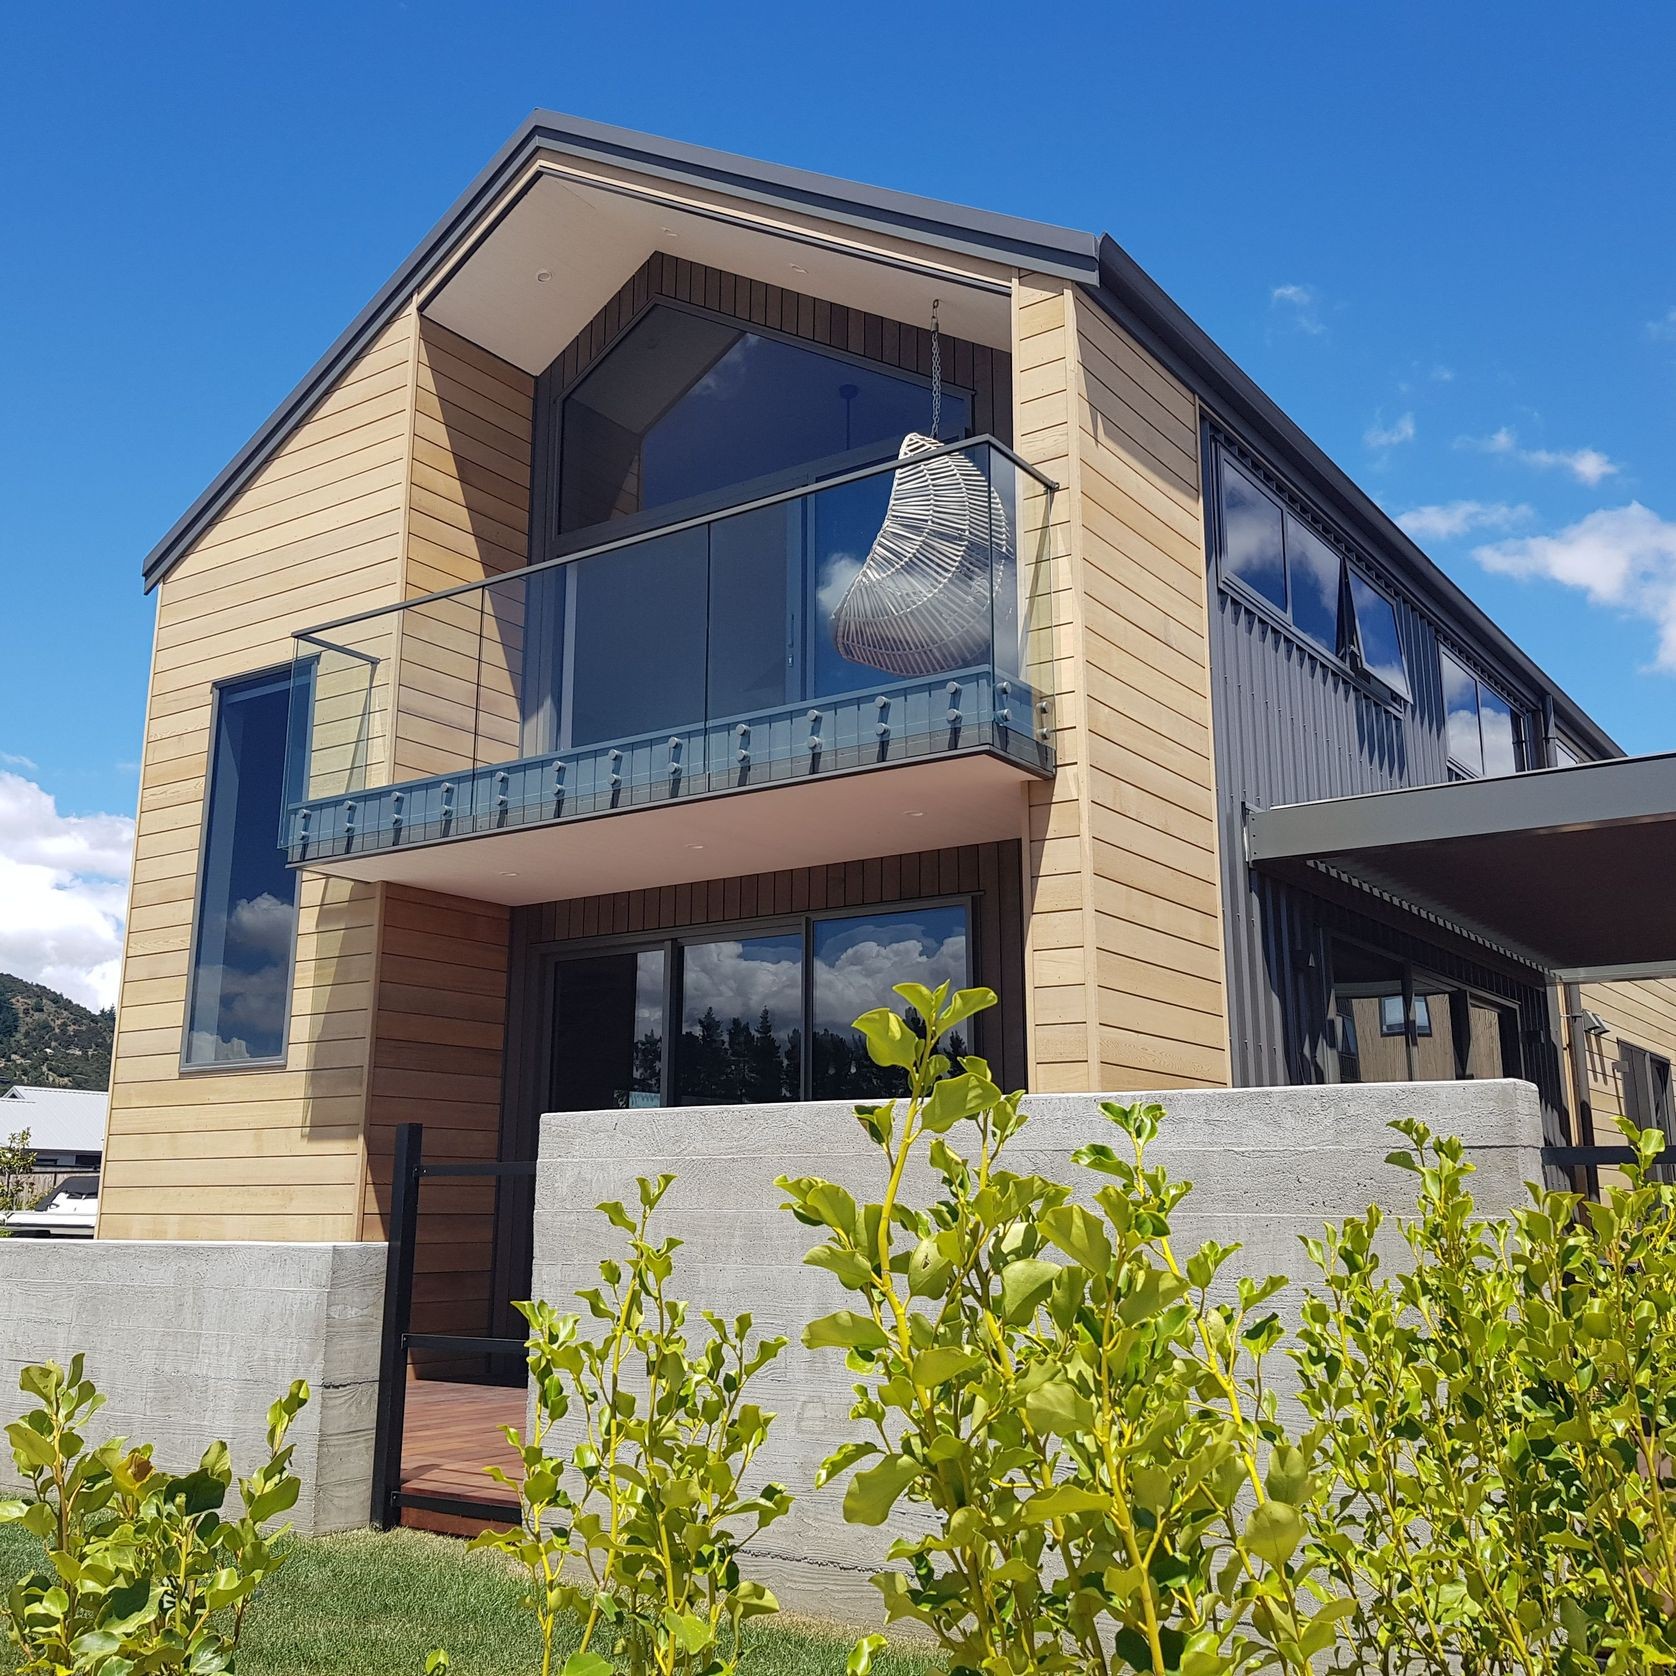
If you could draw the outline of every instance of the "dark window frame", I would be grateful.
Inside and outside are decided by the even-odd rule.
[[[675,1059],[670,1030],[680,1011],[684,945],[797,933],[803,949],[799,1025],[805,1047],[800,1066],[799,1103],[817,1099],[810,1091],[814,1056],[807,1048],[812,1036],[814,965],[812,955],[814,926],[825,921],[906,915],[922,909],[960,907],[966,915],[968,987],[981,981],[984,965],[976,892],[956,892],[903,900],[693,925],[646,932],[614,933],[550,942],[532,951],[540,961],[542,1055],[551,1076],[555,968],[562,962],[612,952],[629,953],[661,949],[664,953],[665,1042],[660,1075],[659,1103],[663,1109],[675,1109]],[[982,1047],[974,1043],[973,1051],[983,1057]]]
[[[1405,1037],[1407,1068],[1412,1079],[1415,1049],[1420,1040],[1435,1035],[1437,1020],[1431,1015],[1430,996],[1441,993],[1450,997],[1450,1036],[1455,1039],[1454,998],[1458,995],[1496,1012],[1502,1020],[1504,1056],[1509,1045],[1514,1051],[1515,1065],[1503,1068],[1503,1077],[1535,1081],[1528,1063],[1530,1030],[1525,1009],[1517,999],[1497,993],[1476,983],[1448,978],[1425,961],[1393,950],[1364,935],[1329,929],[1324,942],[1325,963],[1324,982],[1326,1041],[1330,1083],[1340,1083],[1338,1056],[1344,1051],[1331,1029],[1337,983],[1334,957],[1335,945],[1349,946],[1403,968],[1403,1030],[1386,1031],[1381,1006],[1381,1037]],[[1426,1028],[1421,1029],[1415,1002],[1425,1002]],[[1458,1038],[1455,1042],[1457,1073],[1454,1081],[1475,1080],[1460,1076],[1460,1053]],[[1353,1045],[1348,1051],[1359,1060],[1360,1054]]]
[[[1401,596],[1379,578],[1344,538],[1305,502],[1223,432],[1211,426],[1210,468],[1206,474],[1208,537],[1219,586],[1330,669],[1397,714],[1413,706],[1414,675],[1408,646],[1403,642],[1398,607]],[[1282,550],[1288,606],[1283,610],[1227,566],[1221,474],[1224,459],[1270,499],[1282,513]],[[1337,555],[1340,564],[1336,646],[1330,647],[1299,625],[1291,615],[1292,563],[1284,542],[1288,515]],[[1367,664],[1361,653],[1359,621],[1351,597],[1352,574],[1392,607],[1409,690],[1406,694],[1383,680]]]
[[[269,1072],[289,1065],[289,1038],[300,927],[300,873],[289,866],[295,899],[290,944],[286,962],[283,1011],[280,1026],[282,1049],[277,1055],[238,1060],[204,1061],[189,1059],[204,913],[205,877],[217,775],[217,761],[223,701],[229,690],[265,681],[283,683],[287,689],[287,722],[281,776],[281,807],[275,811],[274,847],[280,851],[285,807],[297,791],[298,765],[307,759],[306,737],[299,743],[292,728],[297,706],[298,666],[295,660],[222,678],[213,683],[203,803],[193,884],[194,905],[186,975],[185,1004],[176,1071],[183,1077]],[[302,679],[312,683],[316,659],[309,658]],[[304,699],[304,715],[313,707]]]
[[[1531,710],[1495,680],[1486,675],[1482,666],[1457,643],[1440,634],[1437,638],[1440,703],[1442,707],[1442,740],[1447,766],[1453,779],[1494,779],[1508,776],[1490,773],[1486,765],[1475,770],[1459,762],[1452,753],[1448,734],[1448,699],[1444,676],[1446,659],[1474,682],[1475,714],[1478,725],[1481,764],[1486,763],[1483,724],[1483,694],[1486,690],[1510,710],[1513,725],[1514,775],[1528,772],[1535,768],[1533,744],[1534,734]]]

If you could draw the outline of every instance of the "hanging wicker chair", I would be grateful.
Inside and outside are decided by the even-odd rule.
[[[865,561],[833,613],[832,634],[838,652],[851,661],[899,676],[929,676],[988,661],[992,631],[992,601],[1001,558],[1009,549],[1010,534],[1003,506],[984,473],[963,453],[944,453],[923,461],[914,457],[942,446],[934,437],[911,432],[904,438],[883,524]]]

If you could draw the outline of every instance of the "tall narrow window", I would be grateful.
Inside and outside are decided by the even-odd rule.
[[[279,828],[288,777],[287,725],[291,680],[287,671],[228,682],[218,688],[209,772],[206,821],[184,1059],[191,1067],[283,1060],[296,920],[296,877],[279,847]]]

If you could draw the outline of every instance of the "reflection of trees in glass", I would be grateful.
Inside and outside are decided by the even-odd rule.
[[[659,1032],[648,1030],[638,1037],[634,1044],[631,1077],[631,1090],[635,1092],[661,1093],[662,1055],[662,1038]]]
[[[777,1032],[772,1011],[764,1006],[754,1025],[737,1015],[724,1023],[712,1007],[706,1007],[695,1023],[683,1031],[677,1047],[678,1098],[685,1104],[750,1104],[799,1098],[801,1067],[801,1031]]]
[[[900,1069],[878,1066],[870,1059],[864,1037],[858,1032],[817,1029],[813,1037],[813,1063],[812,1098],[823,1099],[863,1100],[889,1098],[903,1094],[903,1077]],[[942,1050],[959,1059],[970,1051],[964,1036],[957,1032],[946,1037]],[[921,1022],[911,1009],[902,1008],[901,1016],[917,1034],[924,1034]]]

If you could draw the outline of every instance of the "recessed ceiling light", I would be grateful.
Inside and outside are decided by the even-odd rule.
[[[808,272],[807,268],[792,262],[789,266],[792,272],[805,276]]]
[[[536,282],[545,284],[550,281],[552,277],[551,270],[543,268],[538,270],[535,275]]]
[[[520,875],[515,871],[501,871],[498,876],[505,878],[515,878]]]
[[[913,809],[904,811],[904,815],[908,818],[922,818],[924,814],[924,810]]]
[[[706,846],[702,843],[693,842],[686,845],[689,850],[703,850]]]
[[[661,232],[666,236],[673,238],[680,236],[678,232],[666,226],[661,228]]]

